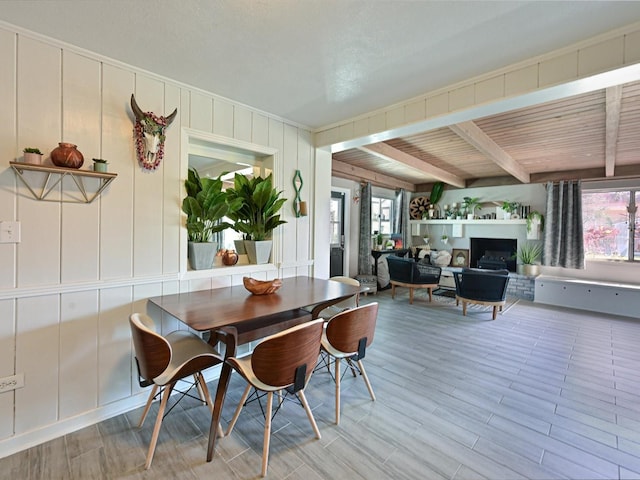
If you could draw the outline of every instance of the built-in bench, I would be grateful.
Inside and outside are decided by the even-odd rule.
[[[535,278],[535,302],[592,311],[640,318],[640,285],[606,282],[541,275]]]

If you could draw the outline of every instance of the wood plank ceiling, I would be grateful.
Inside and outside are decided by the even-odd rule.
[[[375,185],[391,188],[404,188],[410,191],[429,191],[433,182],[442,181],[451,188],[545,182],[566,179],[592,179],[640,176],[640,82],[633,82],[534,106],[502,113],[409,136],[339,152],[333,154],[333,176],[371,182]]]

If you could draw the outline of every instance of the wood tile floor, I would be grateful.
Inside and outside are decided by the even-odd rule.
[[[322,440],[315,440],[302,408],[290,403],[274,419],[268,478],[297,480],[336,479],[639,479],[640,471],[640,320],[547,307],[520,300],[492,322],[490,312],[470,308],[467,318],[449,301],[437,297],[432,305],[418,293],[412,307],[403,291],[392,301],[388,290],[363,298],[364,302],[379,301],[380,309],[375,341],[364,360],[378,400],[371,402],[362,378],[343,377],[343,409],[340,427],[333,424],[333,385],[328,374],[316,372],[306,392],[322,434]],[[89,479],[108,478],[251,479],[259,477],[263,426],[259,407],[254,403],[245,408],[232,435],[219,441],[215,460],[205,463],[209,414],[207,408],[194,401],[184,401],[165,419],[152,467],[146,472],[143,466],[154,417],[138,430],[139,409],[0,460],[0,479]],[[227,423],[244,386],[243,381],[234,374],[222,417]]]

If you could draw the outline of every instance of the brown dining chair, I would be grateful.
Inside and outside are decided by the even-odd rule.
[[[228,428],[226,435],[231,433],[252,388],[255,389],[256,399],[263,397],[257,392],[265,392],[267,397],[267,406],[264,412],[265,420],[262,467],[261,475],[265,476],[267,472],[271,427],[273,400],[273,393],[285,391],[285,397],[278,396],[278,409],[288,394],[296,395],[303,407],[318,440],[321,436],[304,394],[304,390],[314,369],[319,354],[324,321],[317,319],[288,329],[268,337],[259,342],[250,355],[242,357],[230,357],[226,360],[248,383]]]
[[[189,389],[196,386],[201,398],[213,413],[213,403],[201,372],[205,369],[222,362],[223,358],[213,347],[196,335],[187,331],[175,331],[164,336],[157,333],[153,319],[145,314],[135,313],[130,316],[130,324],[135,351],[135,356],[139,377],[139,383],[141,387],[153,386],[142,414],[138,427],[142,427],[154,399],[161,394],[161,399],[144,469],[150,468],[168,400],[177,382],[193,375],[194,382]],[[181,392],[182,394],[178,401],[189,393]],[[219,426],[219,435],[223,434]]]
[[[372,400],[376,400],[373,390],[367,375],[362,361],[365,357],[366,351],[373,341],[378,311],[378,302],[369,304],[345,311],[334,316],[328,322],[322,336],[322,349],[329,357],[329,364],[332,360],[335,365],[334,379],[335,383],[335,423],[339,425],[340,415],[341,359],[347,359],[351,367],[354,360],[364,380]]]

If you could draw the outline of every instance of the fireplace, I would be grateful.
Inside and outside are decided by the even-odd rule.
[[[512,272],[516,272],[516,262],[514,255],[517,250],[517,239],[487,238],[470,238],[470,266],[474,268],[481,268],[497,270],[500,269],[507,269]]]

